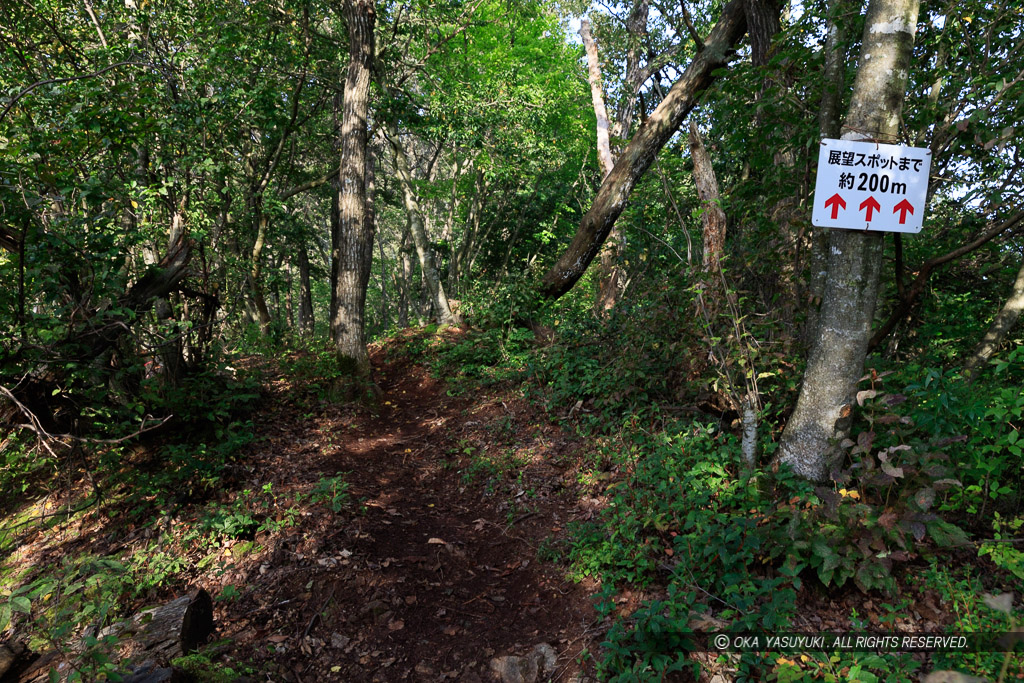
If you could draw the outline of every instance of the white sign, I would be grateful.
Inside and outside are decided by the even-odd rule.
[[[915,233],[922,228],[932,150],[887,144],[831,139],[822,139],[820,148],[812,217],[812,224],[819,227]]]

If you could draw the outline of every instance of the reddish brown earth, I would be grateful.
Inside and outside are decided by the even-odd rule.
[[[343,475],[352,497],[339,515],[318,504],[293,527],[255,541],[267,549],[240,562],[219,581],[239,587],[242,597],[218,611],[219,636],[232,639],[223,661],[255,665],[260,680],[313,681],[491,681],[490,660],[501,655],[523,655],[541,642],[551,645],[559,656],[552,680],[566,680],[591,666],[581,654],[595,651],[596,617],[590,597],[595,587],[568,582],[562,569],[538,557],[538,547],[560,537],[568,520],[581,514],[572,479],[578,445],[530,405],[497,388],[465,399],[449,397],[444,383],[405,356],[399,343],[373,351],[374,379],[383,392],[379,412],[324,403],[309,411],[297,399],[304,388],[283,375],[272,379],[268,407],[257,420],[258,441],[244,461],[254,487],[270,482],[278,495],[309,490],[320,478]],[[486,462],[507,462],[510,457],[525,464],[500,473]]]

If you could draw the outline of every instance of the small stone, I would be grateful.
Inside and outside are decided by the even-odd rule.
[[[536,683],[539,674],[537,660],[533,657],[521,657],[508,655],[498,657],[492,660],[490,664],[491,669],[502,683]]]
[[[923,679],[923,683],[986,683],[986,679],[967,675],[954,671],[933,671]]]
[[[535,646],[531,654],[535,660],[538,668],[541,673],[550,673],[554,671],[557,665],[557,653],[552,646],[546,643],[542,643]]]

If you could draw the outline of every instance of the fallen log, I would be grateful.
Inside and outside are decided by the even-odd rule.
[[[111,637],[116,638],[110,658],[122,663],[129,669],[133,666],[148,665],[148,670],[135,672],[158,678],[142,677],[139,681],[176,681],[179,672],[160,669],[172,660],[195,650],[214,632],[212,598],[204,589],[176,599],[163,605],[141,611],[130,619],[112,625],[99,631],[95,636],[101,643]],[[85,649],[84,643],[73,652],[63,653],[53,651],[43,653],[17,677],[18,683],[42,683],[50,680],[50,669],[55,670],[62,680],[74,669],[73,663]]]
[[[22,656],[26,649],[23,643],[12,640],[12,641],[0,643],[0,679],[4,676]]]
[[[199,590],[158,607],[142,611],[129,620],[115,624],[102,630],[97,637],[101,640],[114,635],[118,640],[118,649],[122,659],[134,661],[149,661],[164,663],[195,650],[214,632],[212,598],[204,589]]]

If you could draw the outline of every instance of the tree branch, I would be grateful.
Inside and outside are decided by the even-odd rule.
[[[872,350],[895,329],[896,325],[908,314],[919,297],[924,292],[931,274],[938,267],[963,256],[975,250],[1024,221],[1024,210],[1020,210],[1009,218],[984,232],[972,241],[944,254],[928,260],[921,266],[915,279],[907,290],[905,295],[897,305],[886,321],[871,338],[868,345],[868,352]]]

